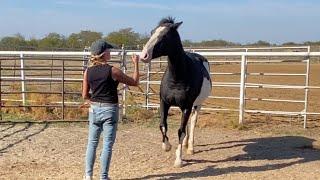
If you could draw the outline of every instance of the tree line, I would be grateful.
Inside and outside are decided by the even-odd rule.
[[[17,34],[13,36],[4,37],[0,39],[0,50],[4,51],[8,50],[13,51],[29,51],[27,50],[36,51],[57,51],[61,50],[66,51],[83,51],[85,48],[90,46],[92,42],[98,39],[105,39],[109,42],[116,46],[117,48],[121,48],[123,46],[127,49],[141,49],[148,39],[150,35],[144,35],[136,32],[131,28],[124,28],[117,31],[112,32],[104,36],[102,32],[86,31],[81,31],[78,33],[72,33],[67,37],[63,35],[53,32],[48,34],[44,37],[40,39],[33,38],[26,40],[21,34]],[[229,47],[252,46],[277,46],[277,44],[272,44],[266,41],[259,40],[259,41],[253,43],[245,44],[236,43],[223,40],[207,40],[198,42],[194,42],[190,40],[185,40],[181,43],[183,43],[184,47]],[[307,45],[316,46],[320,46],[320,41],[308,41],[303,43],[287,42],[279,45],[286,46]]]

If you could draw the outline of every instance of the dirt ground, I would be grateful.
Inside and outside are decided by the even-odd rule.
[[[320,179],[320,171],[319,126],[304,130],[300,125],[284,123],[280,124],[265,123],[259,124],[249,123],[247,128],[241,130],[237,129],[219,127],[211,128],[197,128],[195,138],[195,155],[189,155],[183,154],[183,158],[187,163],[183,168],[173,168],[175,155],[174,151],[177,144],[177,136],[178,122],[169,121],[169,136],[173,149],[169,152],[163,152],[161,148],[161,134],[155,121],[145,124],[120,123],[109,176],[114,179],[246,179]],[[84,173],[84,157],[87,138],[87,123],[68,123],[36,124],[26,123],[12,124],[0,124],[0,179],[81,179]],[[99,180],[99,158],[97,158],[94,173],[94,178]],[[98,156],[100,152],[101,146],[99,146]]]

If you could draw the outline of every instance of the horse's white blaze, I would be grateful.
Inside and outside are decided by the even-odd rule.
[[[209,96],[210,96],[212,87],[211,86],[210,80],[209,80],[205,77],[204,76],[203,81],[200,93],[193,104],[193,106],[198,106],[202,104],[205,99]],[[210,75],[209,64],[208,62],[207,62],[203,62],[203,64]]]
[[[158,41],[161,40],[161,39],[166,32],[167,34],[168,28],[169,27],[161,26],[159,27],[158,27],[150,38],[149,40],[144,47],[140,55],[140,57],[143,61],[148,62],[151,60],[154,46],[155,46]],[[148,55],[147,57],[145,56]]]

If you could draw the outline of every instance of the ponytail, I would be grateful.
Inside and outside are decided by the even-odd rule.
[[[98,65],[104,64],[106,63],[103,57],[103,55],[106,53],[104,52],[98,55],[91,55],[90,58],[90,62],[89,67],[90,67]]]

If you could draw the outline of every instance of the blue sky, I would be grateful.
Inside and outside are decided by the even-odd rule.
[[[0,33],[0,37],[9,36],[20,33],[27,38],[41,38],[51,32],[56,32],[67,36],[74,32],[79,32],[82,30],[89,30],[101,32],[105,35],[113,31],[116,31],[122,28],[132,27],[134,31],[144,34],[149,33],[155,26],[162,17],[171,16],[175,17],[177,21],[184,21],[179,30],[182,40],[188,39],[194,41],[218,39],[222,39],[235,42],[244,43],[255,42],[259,40],[264,40],[273,43],[315,41],[320,41],[320,1],[316,0],[214,0],[99,0],[28,0],[0,0],[0,20],[1,24]]]

